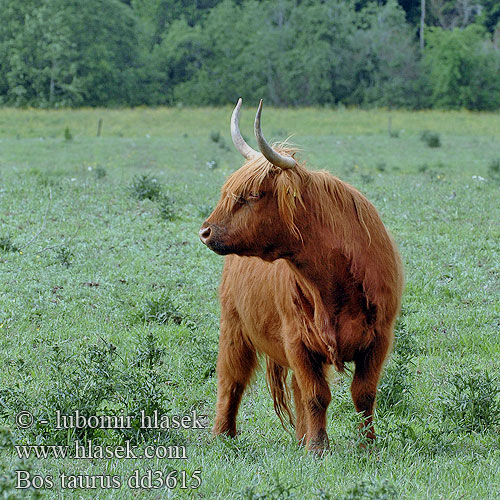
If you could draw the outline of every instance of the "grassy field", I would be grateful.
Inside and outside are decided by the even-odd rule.
[[[349,394],[350,375],[332,375],[332,401],[329,411],[330,452],[318,460],[299,447],[275,416],[262,371],[244,397],[238,420],[240,434],[236,439],[212,438],[209,430],[214,414],[219,311],[217,292],[223,260],[198,242],[198,229],[217,201],[222,181],[242,163],[229,137],[230,108],[220,109],[164,109],[53,111],[0,109],[0,498],[95,499],[169,498],[246,499],[497,499],[500,492],[500,115],[459,112],[391,112],[392,137],[388,134],[388,111],[325,110],[264,110],[263,131],[269,138],[282,139],[291,135],[311,169],[326,169],[357,187],[374,203],[401,249],[407,281],[394,353],[387,365],[380,388],[376,418],[377,445],[368,451],[358,448],[357,420]],[[186,450],[186,459],[150,458],[19,458],[15,445],[86,445],[90,442],[114,453],[125,443],[155,452]],[[77,409],[84,415],[132,415],[128,428],[56,428],[56,412],[73,415]],[[141,409],[148,415],[209,415],[201,429],[145,429],[138,420]],[[246,106],[240,126],[250,143],[254,108]],[[37,489],[16,490],[16,469],[25,471]],[[33,425],[23,430],[14,417],[25,410],[34,415]],[[150,490],[126,483],[137,475]],[[102,136],[96,137],[98,119],[103,119]]]

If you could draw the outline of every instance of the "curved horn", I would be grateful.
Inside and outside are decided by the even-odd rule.
[[[234,144],[237,150],[247,159],[252,158],[259,154],[259,153],[249,146],[243,138],[239,129],[239,116],[242,103],[242,99],[240,97],[233,111],[231,118],[231,136]]]
[[[282,155],[273,149],[268,143],[262,134],[260,123],[263,102],[261,98],[259,105],[254,124],[254,131],[260,149],[265,158],[274,165],[283,169],[289,169],[293,168],[298,164],[293,157]]]

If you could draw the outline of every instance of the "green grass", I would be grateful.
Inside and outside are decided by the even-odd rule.
[[[229,108],[221,109],[166,109],[50,111],[0,109],[0,498],[26,498],[27,492],[14,489],[16,468],[54,477],[55,488],[38,490],[41,498],[158,498],[455,499],[492,499],[500,497],[500,181],[496,167],[499,161],[500,115],[459,112],[391,112],[393,130],[399,130],[398,138],[387,133],[388,111],[264,110],[263,129],[268,137],[280,140],[291,134],[311,169],[326,169],[359,188],[375,205],[397,241],[404,261],[407,282],[394,352],[381,383],[376,421],[378,440],[375,449],[364,451],[358,448],[357,420],[349,394],[350,376],[332,376],[332,401],[329,411],[330,452],[318,460],[300,448],[278,422],[261,372],[245,394],[238,419],[239,437],[212,439],[208,429],[153,432],[138,428],[115,430],[54,430],[55,410],[103,415],[158,413],[188,415],[194,410],[213,421],[219,309],[217,291],[223,260],[199,243],[197,230],[216,202],[222,181],[242,163],[229,138]],[[186,445],[188,460],[132,459],[17,459],[12,444],[68,444],[77,439],[116,447],[127,440],[138,445]],[[114,474],[125,480],[137,468],[142,476],[146,471],[201,470],[202,486],[197,490],[69,489],[58,489],[60,473],[85,475]],[[30,430],[17,429],[13,415],[22,410],[31,410],[38,420]],[[254,108],[247,102],[240,127],[250,143]],[[419,138],[426,129],[440,135],[440,148],[430,148]],[[102,137],[96,138],[98,118],[103,118]]]

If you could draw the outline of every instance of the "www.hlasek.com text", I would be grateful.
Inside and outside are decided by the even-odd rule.
[[[130,440],[126,440],[123,445],[104,445],[96,444],[89,439],[85,444],[81,444],[77,441],[73,441],[72,445],[36,445],[30,444],[18,445],[14,445],[18,458],[23,459],[35,458],[40,459],[63,459],[67,458],[78,459],[180,459],[186,460],[188,458],[186,445],[164,445],[160,444],[141,446],[131,444]]]

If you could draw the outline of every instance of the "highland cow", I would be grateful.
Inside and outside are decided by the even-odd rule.
[[[245,164],[228,178],[222,189],[220,201],[199,232],[201,241],[215,252],[226,257],[220,289],[221,312],[219,353],[217,364],[218,386],[214,434],[236,435],[236,418],[242,395],[257,365],[257,354],[265,354],[267,369],[266,375],[277,413],[282,422],[286,417],[295,428],[297,439],[305,443],[310,451],[319,452],[327,448],[326,413],[331,397],[327,376],[328,367],[332,365],[343,372],[345,362],[355,362],[351,392],[356,410],[364,416],[363,429],[368,439],[375,439],[372,419],[377,387],[384,361],[392,345],[394,323],[399,311],[403,285],[402,265],[397,249],[373,205],[356,189],[327,172],[309,170],[296,157],[296,149],[285,144],[271,146],[263,136],[260,125],[262,106],[261,100],[255,119],[255,133],[260,152],[253,149],[245,142],[239,130],[240,98],[232,114],[231,129],[234,145],[246,159]],[[293,417],[287,378],[289,368],[292,372],[291,380],[296,417]]]

